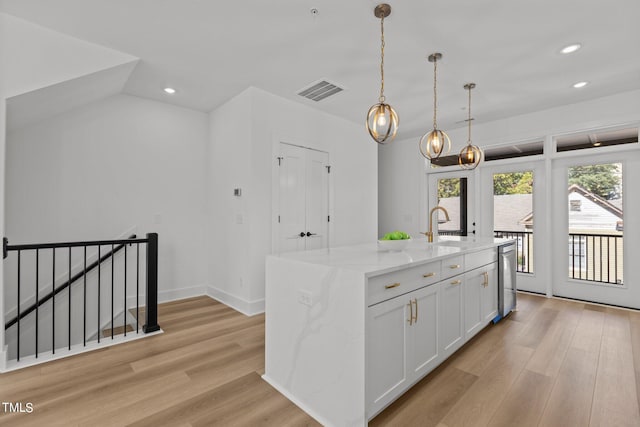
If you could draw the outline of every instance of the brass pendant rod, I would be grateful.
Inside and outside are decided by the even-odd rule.
[[[380,67],[381,79],[381,85],[379,101],[380,103],[384,103],[385,99],[384,92],[384,50],[385,46],[384,33],[384,14],[381,17],[381,63]]]
[[[438,115],[436,114],[437,108],[437,57],[435,57],[433,63],[434,61],[434,107],[433,124],[433,128],[437,130],[436,116]]]
[[[471,85],[468,85],[468,143],[471,144]]]

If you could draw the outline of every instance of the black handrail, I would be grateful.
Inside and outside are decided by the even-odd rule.
[[[31,244],[13,245],[4,244],[4,252],[11,250],[18,251],[32,249],[47,249],[64,247],[95,246],[102,244],[118,243],[118,246],[111,251],[102,256],[96,261],[87,266],[86,270],[77,273],[60,286],[56,288],[54,283],[54,291],[50,292],[34,303],[24,311],[20,310],[20,313],[5,324],[5,330],[6,330],[31,313],[38,307],[42,305],[67,288],[76,281],[84,277],[86,273],[90,272],[111,257],[124,248],[126,244],[131,244],[137,242],[146,242],[146,239],[131,240],[136,239],[137,235],[133,234],[126,239],[121,240],[60,243]]]

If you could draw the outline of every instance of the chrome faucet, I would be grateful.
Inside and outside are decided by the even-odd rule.
[[[440,206],[436,206],[430,210],[429,217],[429,231],[420,233],[425,235],[427,236],[428,242],[433,242],[433,215],[436,210],[441,210],[443,211],[445,215],[446,221],[450,221],[450,219],[448,213],[446,209]]]

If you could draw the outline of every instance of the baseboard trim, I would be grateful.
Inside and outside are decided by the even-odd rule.
[[[194,297],[206,295],[206,285],[197,286],[170,290],[159,290],[158,295],[158,304]],[[128,307],[131,308],[136,308],[136,296],[129,296],[127,299]],[[145,295],[139,295],[139,301],[141,306],[144,306],[145,302]]]
[[[269,378],[267,374],[262,375],[262,379],[274,388],[280,393],[297,406],[317,421],[322,425],[327,426],[332,424],[327,420],[322,417],[298,399],[293,396],[285,389],[278,383]]]
[[[265,300],[263,299],[252,301],[247,301],[212,286],[207,286],[206,291],[206,295],[226,305],[247,316],[253,316],[259,314],[264,313],[265,309]]]

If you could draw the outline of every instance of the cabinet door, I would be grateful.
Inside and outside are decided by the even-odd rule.
[[[464,274],[463,284],[464,290],[464,308],[465,340],[468,340],[480,330],[481,330],[484,324],[484,320],[482,314],[482,299],[484,286],[483,285],[485,277],[483,269],[477,269]]]
[[[410,381],[419,378],[435,368],[440,361],[438,345],[438,330],[439,306],[438,301],[439,289],[439,285],[431,285],[412,292],[407,295],[414,306],[408,311],[413,311],[413,321],[407,330],[409,335],[407,341],[409,348],[408,353],[408,357]]]
[[[440,352],[445,359],[464,343],[464,325],[463,306],[464,300],[463,296],[462,276],[446,279],[440,285],[440,290],[441,312],[439,322],[439,332]]]
[[[482,309],[484,324],[488,323],[494,319],[498,312],[498,286],[497,267],[497,263],[492,263],[484,268],[486,285],[482,291],[483,295],[482,302]]]
[[[405,295],[371,306],[367,310],[366,398],[369,415],[376,413],[399,395],[407,386],[409,382],[407,375],[407,328],[409,328],[409,295]]]

